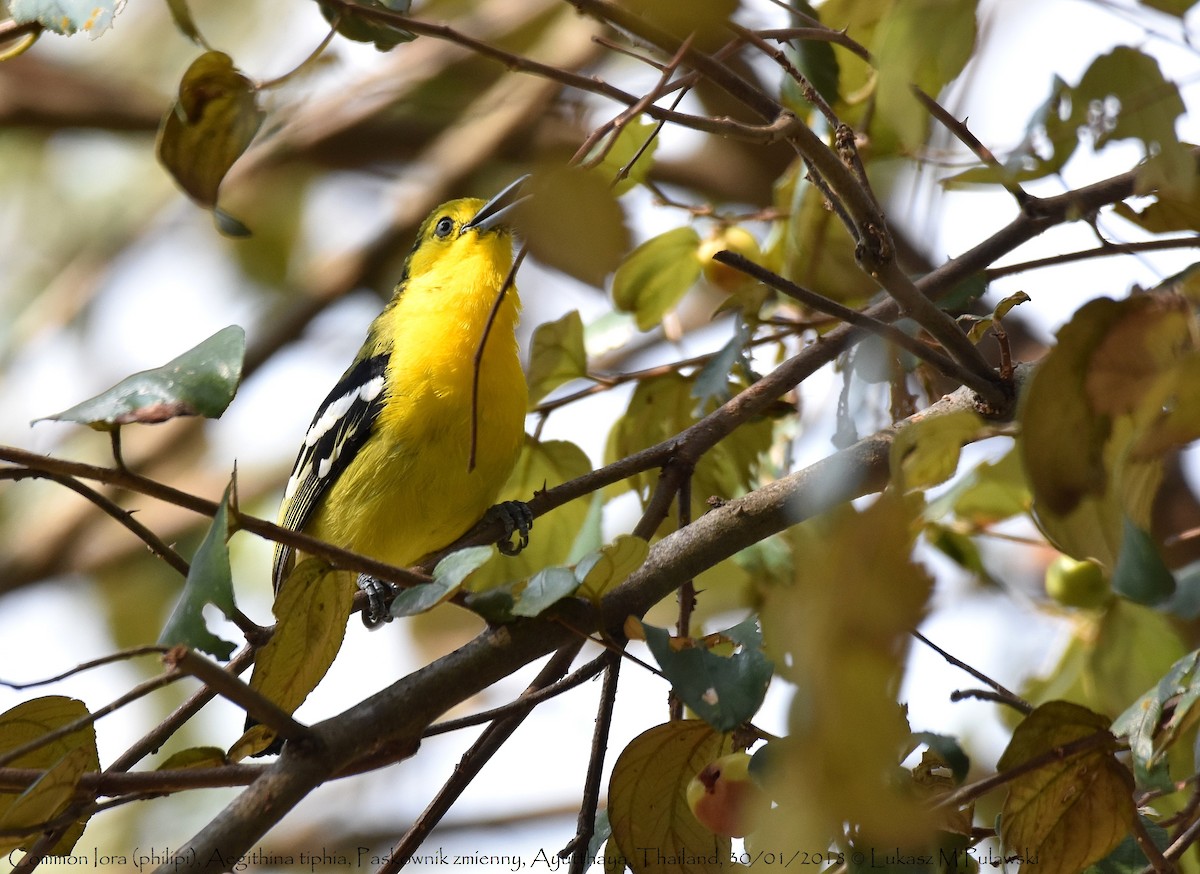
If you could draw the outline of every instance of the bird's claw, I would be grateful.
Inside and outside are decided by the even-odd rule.
[[[391,584],[365,574],[360,574],[357,581],[358,588],[366,593],[368,600],[367,607],[362,611],[361,616],[364,625],[370,630],[374,630],[393,619],[389,609],[390,600],[395,596],[397,589]]]
[[[504,529],[504,534],[497,542],[497,546],[502,554],[509,556],[515,556],[528,546],[530,529],[534,526],[532,512],[526,503],[518,501],[505,501],[494,506],[488,511],[488,515],[500,521]],[[518,536],[515,545],[511,540],[514,533]]]

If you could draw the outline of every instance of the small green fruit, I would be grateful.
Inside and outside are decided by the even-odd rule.
[[[1110,601],[1113,595],[1102,565],[1090,558],[1080,561],[1061,554],[1047,568],[1045,576],[1045,591],[1054,601],[1063,606],[1094,609],[1102,607]]]
[[[742,837],[754,830],[770,808],[770,801],[761,788],[749,775],[750,756],[743,751],[718,758],[705,766],[690,782],[687,789],[687,802],[696,819],[706,828],[717,834],[730,837]]]

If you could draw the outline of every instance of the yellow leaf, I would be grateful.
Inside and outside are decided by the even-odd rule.
[[[219,747],[203,746],[180,750],[169,756],[163,763],[158,766],[157,770],[166,770],[213,767],[224,765],[229,763],[224,751]]]
[[[528,377],[529,399],[531,410],[547,394],[564,383],[587,375],[587,360],[584,345],[582,320],[577,310],[572,310],[556,321],[544,323],[535,329],[531,343],[530,362]]]
[[[1019,443],[1038,511],[1066,518],[1088,497],[1118,502],[1106,510],[1109,514],[1122,512],[1149,527],[1125,501],[1126,485],[1114,490],[1112,480],[1121,478],[1131,441],[1146,430],[1147,422],[1161,415],[1161,408],[1147,408],[1147,400],[1190,348],[1194,326],[1181,297],[1145,294],[1118,301],[1102,297],[1085,304],[1057,334],[1057,344],[1031,377],[1020,415],[1022,434]]]
[[[235,160],[242,154],[257,132],[265,115],[259,106],[253,83],[237,70],[229,56],[221,52],[209,51],[198,57],[186,71],[180,83],[177,101],[167,110],[158,134],[157,157],[185,191],[200,205],[210,207],[216,205],[219,186]]]
[[[612,183],[623,170],[626,174],[613,187],[614,194],[619,197],[646,178],[652,165],[652,157],[659,141],[651,138],[659,123],[639,117],[622,126],[614,141],[605,140],[594,152],[605,149],[602,160],[594,166],[594,170]],[[582,164],[592,167],[593,153],[589,154]],[[637,161],[630,166],[636,156]]]
[[[1023,856],[1037,859],[1036,870],[1042,874],[1074,874],[1109,854],[1126,835],[1137,812],[1132,798],[1134,783],[1131,773],[1115,758],[1116,740],[1109,733],[1109,718],[1065,701],[1052,701],[1037,708],[1017,728],[997,767],[1004,773],[1035,759],[1046,759],[1041,765],[1012,779],[1001,816],[1001,836],[1005,846],[1019,849]],[[1053,750],[1101,734],[1100,742],[1072,755],[1054,755]]]
[[[1159,374],[1170,366],[1190,343],[1190,328],[1186,302],[1182,298],[1171,295],[1141,295],[1119,302],[1120,317],[1106,332],[1092,353],[1085,373],[1084,386],[1091,407],[1097,414],[1115,416],[1136,410]]]
[[[1121,317],[1122,306],[1109,298],[1100,298],[1085,304],[1057,334],[1057,343],[1031,376],[1020,412],[1021,436],[1019,443],[1035,500],[1054,513],[1065,514],[1074,509],[1085,495],[1103,493],[1107,476],[1102,452],[1112,424],[1107,417],[1098,416],[1088,402],[1084,389],[1089,359],[1111,326]]]
[[[262,724],[256,724],[247,729],[234,743],[226,755],[231,762],[240,762],[246,758],[259,754],[268,749],[275,740],[277,736],[274,730]]]
[[[8,853],[17,848],[29,848],[45,829],[44,825],[66,810],[74,799],[79,780],[89,766],[89,750],[77,746],[52,765],[46,772],[10,803],[0,815],[0,831],[8,830],[29,829],[28,833],[17,837],[0,837],[0,852]]]
[[[903,427],[895,437],[890,450],[890,465],[893,484],[902,491],[928,488],[949,479],[956,471],[962,446],[978,435],[983,426],[983,420],[975,413],[967,409],[940,416],[931,416],[914,421]]]
[[[306,559],[297,566],[284,582],[273,607],[277,620],[274,634],[257,656],[250,686],[290,713],[296,709],[325,675],[341,647],[355,591],[344,572],[333,572],[322,560]]]
[[[38,747],[7,763],[6,767],[46,769],[47,773],[38,782],[47,781],[42,788],[34,792],[36,784],[21,794],[0,791],[0,822],[13,826],[35,822],[31,817],[42,816],[56,798],[61,798],[66,783],[71,782],[71,795],[80,775],[89,770],[98,771],[99,763],[94,726],[89,724]],[[0,715],[0,753],[20,747],[87,716],[89,711],[81,701],[61,696],[47,696],[22,703]],[[71,827],[51,851],[56,854],[69,853],[86,825],[86,818]],[[39,837],[35,834],[14,839],[2,838],[0,844],[4,853],[16,847],[27,848]]]
[[[893,844],[911,846],[932,829],[931,815],[894,781],[902,750],[911,733],[896,697],[912,630],[922,619],[933,584],[928,574],[911,560],[918,502],[888,492],[862,512],[847,504],[795,527],[787,533],[796,559],[793,583],[763,587],[761,614],[765,651],[783,677],[797,686],[789,718],[789,736],[782,748],[777,772],[768,788],[784,811],[788,832],[765,836],[764,844],[776,839],[819,845],[848,822],[878,846]],[[887,568],[887,586],[880,588],[880,568]]]
[[[610,781],[608,807],[613,839],[635,874],[700,874],[725,870],[730,857],[730,839],[713,834],[696,820],[687,804],[686,793],[688,783],[706,764],[732,751],[729,736],[718,734],[701,720],[678,720],[651,728],[630,742],[615,763]]]
[[[631,535],[621,534],[611,543],[601,548],[590,561],[586,556],[576,568],[576,574],[585,569],[584,562],[590,562],[576,594],[595,602],[625,580],[644,563],[649,551],[649,543],[641,538]]]
[[[1155,457],[1200,438],[1200,355],[1193,351],[1160,375],[1148,392],[1141,405],[1143,429],[1132,449],[1134,458],[1141,460]]]
[[[697,256],[700,240],[695,228],[684,226],[663,233],[640,244],[623,260],[612,278],[612,296],[617,309],[635,314],[637,326],[642,331],[648,330],[660,322],[664,314],[673,308],[700,276],[701,264]]]
[[[609,434],[605,458],[609,463],[673,437],[697,421],[696,401],[691,393],[695,380],[673,372],[641,381],[635,389],[626,413],[615,422]],[[702,457],[693,474],[691,511],[694,519],[704,514],[709,497],[728,499],[740,496],[755,485],[760,458],[770,447],[773,434],[773,422],[766,417],[744,423]],[[649,470],[609,487],[605,494],[611,496],[633,488],[643,502],[648,499],[659,473]],[[661,530],[668,531],[677,527],[677,511],[675,507]]]
[[[589,507],[588,499],[584,497],[569,502],[536,519],[530,537],[529,545],[517,556],[495,555],[465,580],[465,590],[476,592],[495,587],[507,582],[524,579],[547,567],[566,565],[576,536],[584,526]],[[527,501],[539,491],[579,477],[591,471],[591,464],[586,454],[576,445],[567,441],[538,441],[527,435],[520,457],[498,499]]]

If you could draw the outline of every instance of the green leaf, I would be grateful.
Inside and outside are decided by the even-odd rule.
[[[1138,874],[1151,866],[1135,837],[1131,833],[1107,856],[1086,870],[1083,874]],[[1161,852],[1168,847],[1171,841],[1169,832],[1157,823],[1144,816],[1139,815],[1144,829]]]
[[[692,389],[692,396],[700,403],[698,408],[701,412],[710,402],[723,403],[731,397],[729,378],[736,365],[740,365],[745,373],[749,374],[750,366],[746,354],[746,346],[752,335],[752,329],[743,319],[735,318],[733,336],[701,369],[695,377]]]
[[[583,529],[589,513],[589,499],[585,496],[559,506],[537,519],[531,533],[529,545],[517,556],[496,555],[471,575],[464,585],[466,589],[476,592],[499,586],[505,582],[524,579],[545,568],[566,565],[576,536]],[[578,446],[567,441],[539,441],[527,436],[516,465],[497,501],[514,500],[526,501],[537,492],[576,478],[592,471],[590,459]]]
[[[256,88],[252,82],[235,68],[230,57],[222,52],[208,51],[192,63],[181,80],[177,99],[167,111],[158,132],[157,157],[184,191],[201,206],[211,208],[216,205],[220,185],[231,166],[250,144],[262,123],[265,113],[258,105]]]
[[[1156,685],[1186,650],[1170,619],[1158,611],[1117,598],[1106,611],[1089,619],[1079,618],[1072,628],[1072,636],[1056,666],[1044,677],[1025,683],[1021,691],[1022,696],[1036,704],[1056,699],[1068,700],[1114,717],[1126,710],[1130,702],[1144,695],[1145,690]]]
[[[637,160],[613,187],[614,194],[619,197],[645,180],[653,164],[653,155],[658,143],[657,138],[651,139],[659,123],[639,117],[622,126],[611,146],[607,140],[599,146],[584,160],[583,165],[595,169],[604,179],[616,180],[624,168],[637,156]],[[600,163],[592,165],[591,161],[599,149],[608,147]]]
[[[924,144],[930,119],[909,90],[910,82],[934,97],[959,74],[972,54],[976,37],[976,2],[964,0],[910,0],[891,5],[878,24],[871,47],[878,73],[876,110],[883,125],[894,132],[903,146],[912,149]],[[937,39],[928,39],[929,34],[937,34]]]
[[[689,225],[670,230],[650,239],[635,248],[617,268],[612,281],[612,295],[617,309],[635,314],[638,329],[646,331],[658,324],[665,313],[672,309],[700,276],[701,264],[697,257],[700,240],[698,233]]]
[[[1168,599],[1176,589],[1174,578],[1164,562],[1155,543],[1149,534],[1126,517],[1123,521],[1123,536],[1119,555],[1112,577],[1112,587],[1115,592],[1135,602],[1152,606]]]
[[[550,567],[539,571],[522,587],[515,600],[512,610],[514,616],[532,617],[540,615],[549,606],[570,595],[578,588],[579,582],[571,569],[563,567]]]
[[[1017,728],[997,767],[1002,774],[1036,758],[1045,758],[1045,763],[1011,780],[1002,813],[1000,833],[1005,846],[1022,848],[1023,855],[1038,857],[1038,868],[1053,872],[1079,871],[1109,854],[1128,833],[1136,811],[1132,798],[1133,778],[1115,757],[1116,739],[1111,737],[1072,755],[1052,755],[1056,749],[1097,734],[1108,734],[1108,719],[1081,706],[1063,701],[1051,701],[1037,708]]]
[[[87,771],[99,771],[99,761],[94,723],[90,723],[35,748],[6,763],[7,768],[32,768],[48,771],[46,775],[22,793],[0,791],[0,828],[18,828],[23,824],[32,825],[57,814],[61,802],[75,800],[79,775]],[[16,749],[89,716],[88,708],[80,701],[62,696],[47,696],[24,702],[0,715],[0,754]],[[16,848],[29,849],[42,836],[39,828],[23,836],[0,836],[0,853],[6,855]],[[68,854],[81,835],[87,822],[87,817],[71,826],[51,850],[51,854]]]
[[[82,31],[87,32],[93,40],[110,28],[113,19],[125,4],[119,0],[9,0],[8,7],[13,21],[18,24],[36,22],[55,33],[69,35]]]
[[[416,39],[416,35],[402,29],[378,22],[357,17],[352,12],[348,12],[341,6],[337,6],[316,0],[324,18],[336,27],[337,32],[344,37],[353,41],[373,43],[378,50],[387,51],[399,44]],[[383,9],[402,14],[407,14],[411,6],[411,0],[351,0],[357,5],[367,8]]]
[[[716,733],[702,720],[677,720],[653,727],[632,740],[618,757],[610,779],[607,808],[612,829],[612,837],[634,874],[663,874],[667,870],[697,874],[727,871],[731,844],[730,839],[714,835],[697,821],[687,805],[686,792],[689,782],[704,766],[733,750],[728,736]],[[691,858],[690,864],[679,861],[671,867],[656,859],[656,852]]]
[[[1194,722],[1198,714],[1191,712],[1200,696],[1200,650],[1192,652],[1176,661],[1156,684],[1113,721],[1112,730],[1115,735],[1128,739],[1137,784],[1142,790],[1157,789],[1171,790],[1173,783],[1169,774],[1160,766],[1165,764],[1167,751],[1171,742],[1178,737],[1180,727]],[[1172,708],[1167,729],[1156,744],[1156,737],[1168,705]]]
[[[1176,580],[1176,592],[1166,603],[1159,605],[1159,609],[1185,621],[1190,621],[1200,618],[1200,561],[1189,564],[1179,569],[1173,574]]]
[[[629,245],[629,235],[624,213],[609,183],[600,173],[564,166],[555,165],[535,172],[523,188],[531,196],[517,208],[516,224],[533,256],[543,263],[593,286],[600,287],[609,273],[616,269]]]
[[[234,325],[223,329],[163,366],[131,375],[101,394],[66,410],[34,421],[49,420],[78,422],[99,430],[110,430],[127,423],[159,423],[178,416],[198,415],[210,418],[220,417],[236,393],[241,376],[246,334],[241,327]]]
[[[995,462],[982,462],[959,478],[950,488],[928,505],[924,516],[930,520],[938,520],[949,512],[975,527],[986,527],[996,522],[1029,512],[1031,499],[1019,453],[1015,446]]]
[[[985,566],[979,547],[972,537],[947,526],[934,523],[930,523],[925,526],[924,533],[929,544],[967,571],[981,580],[991,584],[995,584],[995,579]]]
[[[202,47],[207,47],[207,44],[200,32],[191,13],[187,0],[167,0],[167,7],[178,30],[186,37],[194,43]]]
[[[890,462],[892,481],[901,491],[930,488],[950,478],[956,471],[962,446],[974,439],[983,427],[983,420],[975,413],[968,410],[960,410],[946,415],[925,417],[907,424],[896,435],[890,449]]]
[[[607,464],[674,436],[697,421],[691,379],[672,372],[639,382],[633,393],[626,413],[615,422],[609,434],[605,456]],[[752,488],[756,480],[760,460],[770,447],[773,435],[773,421],[764,417],[743,424],[707,452],[698,463],[693,474],[692,513],[694,519],[706,512],[708,499],[714,496],[727,499],[739,496]],[[634,488],[642,501],[648,500],[658,475],[657,470],[638,474],[610,487],[605,494],[611,496]],[[677,510],[673,507],[671,516],[664,524],[664,528],[676,526]]]
[[[397,593],[390,606],[390,615],[396,618],[408,617],[425,612],[446,601],[458,591],[465,579],[498,553],[493,545],[466,547],[442,558],[434,569],[432,582],[403,589]]]
[[[274,634],[263,648],[259,650],[250,685],[290,714],[296,709],[325,675],[341,647],[353,601],[354,589],[345,572],[333,572],[323,561],[311,558],[303,561],[289,574],[276,596],[273,612],[277,620]]]
[[[1162,148],[1178,141],[1175,134],[1175,120],[1187,110],[1175,86],[1164,78],[1156,60],[1140,50],[1127,46],[1117,46],[1109,52],[1096,58],[1085,72],[1072,97],[1084,105],[1075,108],[1074,117],[1086,123],[1094,101],[1111,107],[1113,97],[1117,100],[1115,117],[1107,116],[1100,122],[1092,121],[1097,149],[1111,141],[1129,138],[1142,139],[1148,155],[1156,147]]]
[[[191,563],[186,582],[178,603],[165,625],[158,641],[164,646],[182,645],[207,652],[222,660],[227,660],[236,648],[235,644],[213,634],[207,627],[203,614],[205,604],[213,604],[229,619],[237,611],[234,599],[227,541],[229,537],[228,505],[233,483],[226,488],[219,507],[207,532]]]
[[[587,376],[587,357],[584,344],[584,334],[582,320],[577,310],[572,310],[556,321],[543,323],[535,329],[531,343],[528,379],[530,409],[534,408],[540,400],[560,385]]]
[[[823,190],[802,178],[796,180],[786,175],[776,187],[776,206],[790,218],[782,226],[775,246],[766,246],[767,263],[779,263],[779,272],[786,278],[845,305],[856,306],[878,292],[878,287],[872,278],[859,267],[856,255],[856,244],[837,215],[827,207],[827,200]]]
[[[727,656],[715,653],[702,641],[673,641],[668,630],[642,623],[647,644],[677,696],[694,712],[719,732],[729,732],[754,716],[761,705],[774,670],[773,663],[763,654],[761,634],[756,619],[752,618],[721,633],[717,638],[726,638],[736,644],[737,651]]]

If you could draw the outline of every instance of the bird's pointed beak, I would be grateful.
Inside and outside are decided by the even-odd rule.
[[[529,199],[529,195],[521,195],[520,190],[529,178],[528,174],[515,180],[483,205],[471,220],[463,226],[462,231],[470,230],[489,231],[501,225],[519,204]]]

